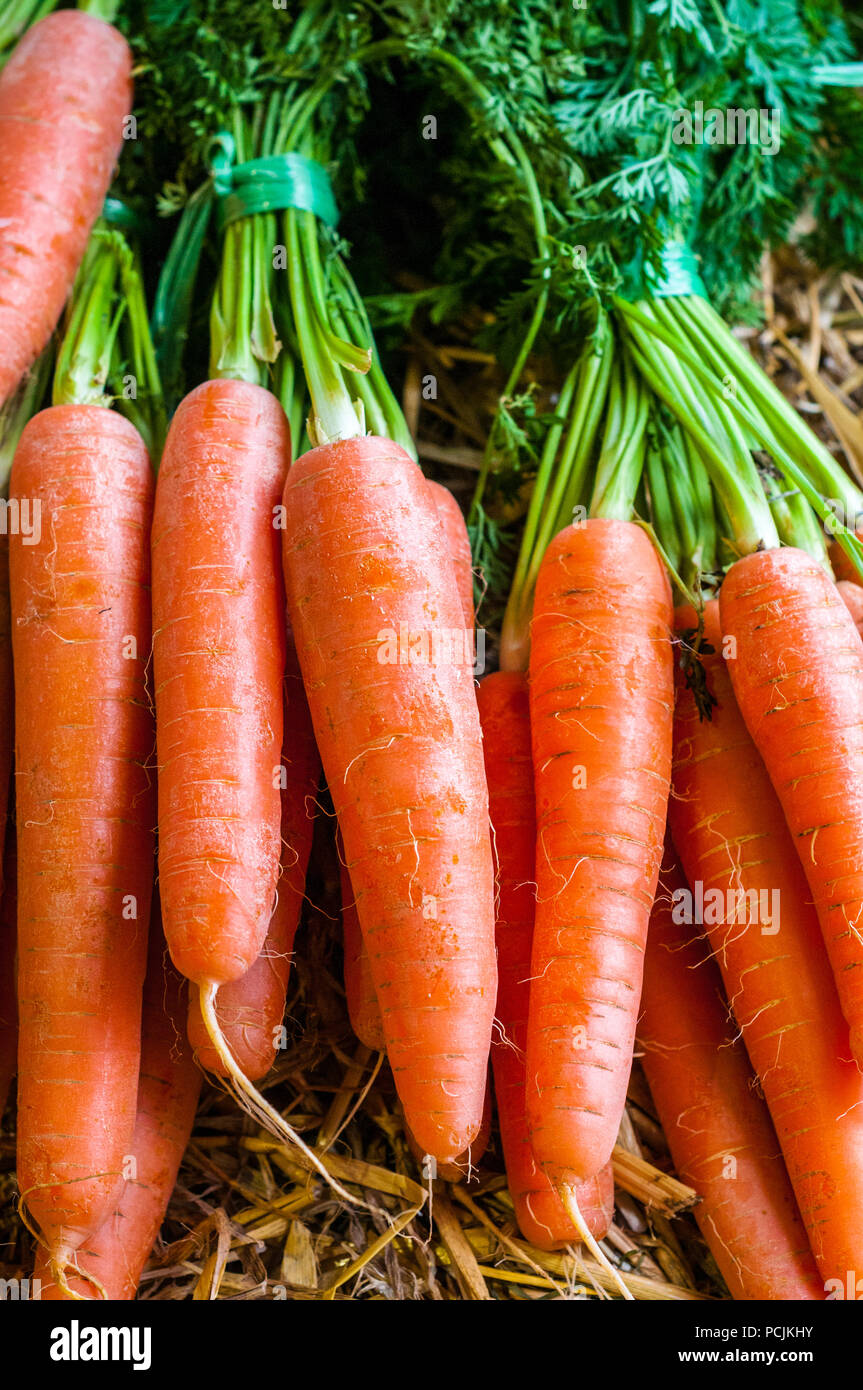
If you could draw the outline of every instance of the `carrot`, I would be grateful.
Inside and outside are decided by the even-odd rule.
[[[466,1150],[480,1128],[495,995],[493,876],[487,825],[487,796],[471,664],[432,649],[442,636],[459,646],[464,644],[464,615],[430,494],[418,466],[392,441],[369,436],[341,439],[314,449],[293,464],[285,490],[284,563],[288,603],[317,740],[340,827],[386,1036],[388,1055],[408,1123],[424,1151],[443,1163]]]
[[[852,617],[859,633],[863,636],[863,585],[842,579],[836,582],[836,589]]]
[[[342,915],[344,946],[344,980],[348,1010],[354,1032],[361,1042],[372,1050],[381,1051],[386,1047],[384,1032],[367,953],[360,928],[355,899],[349,876],[343,862],[343,850],[338,836],[342,900]],[[454,570],[467,629],[472,632],[474,623],[472,558],[470,543],[463,513],[452,493],[445,486],[427,479],[427,487],[431,494],[443,529],[445,542]],[[455,1172],[461,1171],[454,1165],[443,1165]]]
[[[701,1197],[693,1214],[734,1299],[745,1301],[823,1299],[824,1293],[767,1108],[757,1091],[755,1077],[724,998],[720,976],[699,927],[680,922],[680,905],[689,891],[673,853],[666,854],[648,933],[638,1038],[643,1051],[642,1063],[678,1175]]]
[[[165,932],[173,962],[184,976],[207,988],[242,977],[258,957],[266,934],[275,897],[280,857],[280,798],[277,773],[283,744],[282,675],[285,662],[285,636],[274,517],[290,453],[285,416],[275,397],[261,388],[234,380],[211,380],[193,390],[179,406],[170,428],[157,485],[153,526],[153,653],[159,772],[159,871]]]
[[[498,904],[497,909],[498,993],[492,1047],[492,1062],[498,1114],[508,1185],[520,1231],[533,1244],[546,1251],[579,1242],[580,1236],[550,1179],[536,1161],[528,1131],[525,1090],[525,1052],[530,991],[531,955],[536,904],[535,883],[536,823],[527,677],[519,672],[496,672],[481,681],[477,696],[483,735],[493,844],[497,863]],[[613,1209],[613,1181],[609,1164],[599,1177],[579,1186],[577,1202],[590,1232],[599,1239],[607,1232]]]
[[[693,695],[680,685],[675,724],[675,751],[669,819],[674,842],[690,885],[723,895],[701,915],[771,1116],[821,1277],[845,1277],[863,1249],[863,1080],[850,1055],[847,1032],[804,874],[775,792],[734,699],[729,663],[723,662],[718,604],[705,607],[705,636],[715,653],[703,657],[707,681],[717,703],[710,720],[700,721]],[[738,923],[737,893],[758,894],[760,925]],[[680,614],[679,626],[695,626],[692,611]]]
[[[343,851],[339,848],[344,960],[344,981],[347,1006],[352,1028],[360,1042],[373,1051],[385,1051],[386,1041],[368,955],[362,938],[354,893],[348,872],[342,860]]]
[[[463,609],[465,625],[470,631],[474,628],[473,578],[473,562],[470,542],[463,512],[450,490],[436,481],[427,480],[427,485],[432,495],[444,532],[447,546],[454,568],[456,581]]]
[[[18,1097],[18,1174],[22,1204],[38,1227],[60,1284],[73,1251],[100,1226],[114,1202],[133,1135],[140,1046],[140,1014],[153,869],[152,717],[144,670],[150,649],[149,540],[153,486],[147,451],[133,424],[103,406],[63,405],[40,411],[23,430],[12,469],[11,498],[40,506],[40,525],[9,537],[16,699],[16,787],[18,832],[19,1068]]]
[[[283,727],[283,673],[286,657],[284,596],[278,561],[279,500],[291,452],[286,416],[276,397],[255,383],[229,377],[207,381],[188,394],[177,409],[168,434],[156,492],[152,540],[153,576],[153,648],[159,782],[159,868],[164,928],[174,965],[196,985],[204,1025],[237,1101],[273,1134],[300,1149],[320,1174],[330,1180],[324,1164],[252,1084],[227,1045],[216,1011],[217,989],[249,971],[263,948],[275,903],[280,862],[281,795],[279,789]]]
[[[320,775],[320,763],[293,644],[289,637],[287,670],[285,680],[283,773],[281,792],[281,859],[276,902],[261,953],[245,975],[220,987],[216,1013],[223,1036],[239,1067],[251,1081],[264,1076],[273,1064],[277,1049],[284,1044],[282,1027],[295,934],[299,923],[314,829],[316,796]],[[200,1065],[224,1077],[226,1070],[208,1035],[194,990],[189,999],[188,1033]]]
[[[110,25],[92,15],[64,9],[41,20],[25,34],[0,74],[0,282],[0,403],[7,399],[48,341],[69,294],[92,227],[101,210],[123,139],[123,121],[132,106],[131,54],[125,39]]]
[[[641,984],[644,945],[661,857],[670,773],[673,683],[670,590],[664,571],[644,530],[626,521],[598,518],[566,528],[550,544],[539,569],[531,634],[530,703],[537,820],[536,867],[537,898],[526,1053],[528,1119],[535,1156],[557,1187],[571,1188],[597,1175],[611,1157],[626,1097]]]
[[[863,778],[863,642],[835,586],[819,564],[802,551],[787,547],[746,556],[732,567],[720,591],[722,633],[736,642],[736,658],[728,666],[738,705],[776,791],[797,848],[815,904],[855,1057],[863,1066],[863,815],[860,808]]]
[[[477,1165],[485,1154],[491,1137],[492,1115],[491,1086],[487,1083],[482,1119],[479,1131],[467,1149],[450,1162],[438,1163],[423,1152],[409,1126],[405,1123],[405,1134],[410,1151],[425,1177],[454,1183],[478,1181]]]
[[[111,1300],[132,1300],[163,1221],[193,1125],[202,1076],[182,1035],[186,986],[166,962],[167,950],[157,911],[153,911],[143,1003],[141,1064],[135,1129],[130,1155],[135,1160],[135,1173],[126,1182],[116,1208],[78,1253],[89,1271],[97,1277]],[[34,1274],[42,1283],[40,1297],[48,1302],[70,1297],[53,1281],[44,1250],[38,1249]],[[92,1290],[82,1278],[70,1279],[72,1294],[91,1298]]]
[[[857,587],[861,587],[861,579],[856,568],[837,540],[832,540],[828,547],[829,557],[837,582],[853,584]],[[859,539],[863,541],[863,532],[856,533]]]
[[[17,912],[17,881],[15,833],[13,825],[7,829],[4,859],[4,879],[2,899],[0,903],[0,1118],[5,1110],[9,1089],[17,1067],[18,1013],[16,986]]]

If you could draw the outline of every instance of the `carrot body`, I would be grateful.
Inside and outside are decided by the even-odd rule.
[[[369,959],[362,937],[354,894],[349,874],[344,864],[340,862],[340,867],[345,989],[348,1012],[353,1030],[360,1042],[373,1051],[384,1051],[387,1046]]]
[[[0,903],[0,1118],[5,1108],[9,1090],[17,1066],[18,1017],[16,977],[17,923],[17,885],[15,828],[8,828],[4,861],[4,879],[2,899]]]
[[[134,1137],[130,1151],[137,1171],[125,1184],[117,1207],[78,1253],[81,1264],[101,1282],[110,1300],[133,1300],[142,1272],[158,1236],[192,1129],[202,1077],[182,1032],[186,987],[167,962],[167,949],[158,919],[154,913],[143,1002],[141,1065]],[[41,1281],[42,1300],[63,1301],[64,1293],[53,1280],[43,1250],[37,1252],[35,1274]],[[73,1291],[90,1299],[95,1291],[83,1279],[69,1279]]]
[[[830,542],[828,549],[830,562],[836,577],[837,582],[849,582],[860,588],[861,579],[854,565],[846,555],[840,544],[835,540]],[[863,540],[863,532],[857,532],[858,539]]]
[[[728,667],[722,658],[718,608],[715,603],[706,606],[705,635],[716,654],[704,657],[708,682],[717,702],[710,721],[700,722],[692,694],[678,690],[673,788],[668,814],[673,837],[690,887],[719,891],[723,898],[704,912],[706,930],[783,1150],[787,1169],[822,1278],[843,1277],[863,1248],[863,1078],[851,1058],[847,1033],[806,881],[776,795],[734,699]],[[759,893],[759,924],[737,923],[737,892]],[[680,626],[694,627],[693,615],[683,612]]]
[[[362,936],[350,877],[343,863],[343,850],[339,850],[342,897],[342,912],[344,959],[344,980],[348,1010],[354,1032],[361,1042],[373,1050],[385,1050],[385,1036],[367,952]],[[433,480],[427,480],[427,487],[431,494],[443,529],[446,546],[452,563],[461,600],[466,628],[472,631],[474,623],[472,554],[465,519],[460,507],[450,490]],[[440,1171],[445,1177],[444,1168],[460,1173],[459,1159],[452,1165],[445,1165]],[[472,1146],[475,1150],[480,1135]]]
[[[759,1096],[751,1066],[724,997],[720,976],[700,927],[677,921],[687,886],[673,855],[664,862],[648,935],[638,1037],[643,1050],[642,1062],[678,1175],[701,1197],[693,1213],[733,1297],[739,1301],[823,1299],[824,1293],[766,1105]]]
[[[281,789],[281,864],[277,898],[261,953],[245,975],[222,986],[218,993],[216,1011],[225,1038],[242,1071],[253,1081],[265,1075],[273,1064],[281,1040],[288,981],[296,931],[299,923],[314,832],[314,813],[321,766],[293,644],[289,640],[284,709],[283,785]],[[189,1000],[188,1032],[201,1066],[223,1076],[224,1068],[207,1035],[196,991]]]
[[[472,631],[474,625],[473,576],[473,564],[471,546],[463,512],[456,499],[447,487],[432,480],[427,480],[427,485],[432,495],[445,535],[447,547],[452,561],[464,616],[465,626]]]
[[[457,1157],[474,1139],[481,1123],[496,985],[492,868],[480,733],[470,664],[438,659],[431,644],[443,635],[463,642],[464,617],[442,533],[425,480],[409,456],[391,441],[365,436],[315,448],[293,464],[285,490],[286,527],[283,550],[288,604],[319,748],[336,811],[386,1034],[388,1056],[409,1124],[423,1150],[443,1162]]]
[[[100,212],[123,141],[123,120],[132,106],[131,53],[125,40],[115,28],[86,13],[65,9],[42,19],[23,36],[0,76],[0,404],[7,398],[48,341],[70,291],[93,225]]]
[[[260,953],[269,927],[279,873],[281,802],[278,779],[283,734],[282,679],[285,660],[284,601],[278,567],[278,533],[274,523],[290,451],[287,421],[277,399],[261,387],[228,379],[205,382],[184,398],[171,425],[158,478],[153,529],[153,651],[159,774],[159,871],[165,934],[175,966],[192,981],[222,984],[246,974]]]
[[[530,706],[537,819],[536,865],[537,903],[532,956],[527,1051],[527,1110],[534,1152],[553,1181],[579,1185],[597,1174],[610,1159],[623,1110],[631,1064],[647,927],[661,858],[670,773],[673,687],[670,590],[662,566],[645,533],[632,523],[600,518],[567,528],[549,545],[538,576],[531,633]]]
[[[779,798],[811,890],[855,1056],[863,1064],[863,642],[846,607],[821,565],[802,551],[786,548],[755,553],[734,564],[719,593],[722,632],[736,641],[736,657],[727,666],[738,705]]]
[[[518,672],[496,672],[481,681],[477,697],[483,735],[493,842],[497,863],[497,913],[498,991],[492,1057],[495,1092],[508,1184],[520,1230],[527,1240],[545,1250],[575,1243],[580,1239],[551,1181],[537,1163],[530,1140],[526,1114],[525,1063],[535,909],[536,822],[527,676]],[[601,1239],[609,1227],[613,1210],[613,1183],[610,1167],[601,1176],[579,1187],[578,1204],[593,1235]]]
[[[859,633],[863,634],[863,585],[842,579],[836,582],[836,588],[851,616]]]
[[[11,497],[41,505],[37,543],[22,532],[9,538],[16,695],[19,1007],[18,1178],[24,1203],[59,1262],[101,1223],[113,1203],[134,1129],[140,1046],[140,1011],[153,874],[153,724],[145,673],[150,650],[149,541],[153,491],[152,474],[144,443],[130,422],[104,407],[73,405],[47,408],[26,424],[12,468]]]

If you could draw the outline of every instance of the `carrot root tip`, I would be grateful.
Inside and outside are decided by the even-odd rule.
[[[209,981],[198,986],[201,1014],[209,1039],[225,1071],[224,1082],[242,1109],[259,1124],[288,1147],[298,1149],[337,1195],[352,1205],[366,1205],[349,1193],[335,1180],[318,1154],[306,1144],[300,1136],[255,1087],[236,1062],[219,1023],[215,1003],[218,986],[216,982]]]
[[[559,1186],[559,1194],[566,1212],[578,1232],[580,1239],[615,1285],[624,1299],[628,1301],[635,1301],[634,1296],[617,1270],[608,1259],[589,1229],[579,1207],[575,1187],[564,1183]]]

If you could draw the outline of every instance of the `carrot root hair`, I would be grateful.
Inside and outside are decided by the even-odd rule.
[[[220,1079],[226,1086],[244,1111],[271,1134],[287,1146],[297,1148],[334,1192],[343,1200],[353,1205],[365,1205],[349,1193],[332,1177],[321,1158],[284,1119],[280,1113],[264,1098],[242,1071],[231,1052],[218,1020],[215,1005],[218,984],[211,981],[199,986],[199,999],[202,1018],[211,1044],[224,1068],[225,1076]]]
[[[634,1296],[617,1270],[608,1259],[589,1229],[579,1207],[575,1187],[564,1183],[558,1189],[561,1201],[581,1240],[601,1267],[611,1279],[624,1299],[628,1301],[635,1301]]]

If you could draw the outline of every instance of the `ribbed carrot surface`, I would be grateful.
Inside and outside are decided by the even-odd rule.
[[[785,547],[749,555],[732,566],[720,592],[722,633],[736,641],[736,657],[727,663],[737,702],[779,798],[801,860],[815,904],[855,1055],[863,1065],[863,641],[835,586],[818,562],[800,550]]]
[[[721,979],[700,926],[674,919],[684,917],[682,894],[688,887],[672,853],[664,862],[648,935],[638,1036],[643,1065],[678,1175],[700,1195],[694,1215],[734,1299],[745,1301],[823,1299],[824,1293],[771,1120],[723,993]]]
[[[721,892],[719,919],[704,910],[705,926],[753,1066],[759,1078],[822,1278],[844,1277],[863,1248],[863,1077],[851,1058],[847,1032],[805,876],[771,782],[734,699],[728,664],[723,661],[717,604],[707,605],[704,633],[715,654],[704,657],[708,682],[718,703],[710,721],[700,721],[691,693],[678,689],[672,794],[668,820],[689,884]],[[737,923],[737,893],[759,894],[757,925]],[[694,627],[693,614],[683,611],[678,619],[682,628]]]
[[[127,43],[116,29],[90,14],[65,8],[42,19],[24,35],[0,74],[0,404],[11,394],[21,377],[48,342],[69,293],[94,222],[99,215],[123,141],[123,121],[132,108],[132,56]]]
[[[282,1026],[295,937],[304,899],[307,869],[313,841],[317,791],[320,778],[320,763],[292,638],[289,633],[287,670],[285,680],[283,768],[285,785],[281,789],[281,862],[276,902],[261,953],[245,975],[222,986],[217,995],[216,1012],[226,1040],[241,1069],[250,1080],[260,1079],[273,1066],[283,1041]],[[188,1024],[189,1037],[202,1067],[222,1075],[225,1069],[208,1037],[201,1014],[196,990],[190,992]]]
[[[232,379],[206,381],[184,398],[171,425],[158,478],[153,529],[153,656],[158,748],[159,869],[164,927],[174,964],[190,980],[224,983],[244,975],[259,955],[271,918],[279,869],[281,802],[277,773],[282,751],[285,645],[284,602],[279,565],[279,532],[273,525],[290,454],[287,421],[276,398],[262,388]]]
[[[445,1162],[467,1149],[481,1123],[496,984],[492,872],[485,778],[471,665],[439,658],[434,640],[463,641],[464,616],[440,525],[424,477],[408,455],[391,441],[366,436],[316,448],[293,464],[285,490],[287,522],[283,550],[289,610],[324,770],[336,810],[386,1033],[388,1056],[409,1123],[424,1151]]]
[[[151,468],[142,440],[128,420],[103,407],[72,405],[45,409],[25,427],[12,467],[11,496],[41,505],[38,543],[22,533],[9,537],[16,699],[16,782],[18,841],[19,1026],[18,1177],[24,1204],[60,1260],[100,1224],[114,1202],[134,1126],[140,1043],[140,1011],[153,874],[154,780],[151,768],[154,734],[146,671],[151,646],[149,544],[153,489]]]
[[[176,1183],[177,1173],[191,1134],[201,1083],[201,1073],[182,1034],[187,986],[167,962],[167,950],[158,915],[154,912],[143,1001],[141,1065],[134,1136],[129,1155],[135,1162],[134,1176],[125,1183],[116,1208],[77,1254],[82,1266],[101,1282],[110,1300],[134,1299],[142,1271],[152,1251]],[[41,1299],[63,1301],[64,1295],[52,1279],[43,1250],[38,1251],[34,1276],[41,1281]],[[84,1298],[94,1298],[94,1287],[82,1279],[70,1278],[71,1289]]]
[[[662,566],[644,530],[629,522],[598,519],[567,528],[549,545],[538,576],[531,633],[530,701],[537,816],[536,874],[537,894],[527,1046],[527,1107],[535,1155],[555,1182],[581,1183],[596,1175],[610,1159],[623,1109],[631,1064],[646,933],[661,858],[670,775],[673,687],[670,589]]]
[[[499,980],[492,1057],[495,1092],[509,1190],[521,1233],[534,1245],[548,1250],[580,1242],[579,1236],[547,1174],[538,1165],[531,1144],[526,1113],[525,1054],[531,981],[531,957],[534,928],[536,827],[527,676],[517,672],[495,672],[481,681],[477,697],[483,733],[493,845],[497,864],[497,940]],[[613,1216],[613,1180],[610,1165],[578,1188],[577,1199],[581,1213],[594,1237],[604,1237]]]

